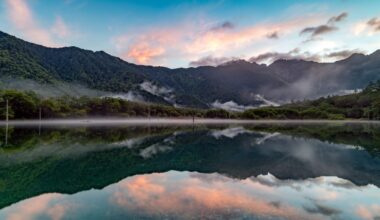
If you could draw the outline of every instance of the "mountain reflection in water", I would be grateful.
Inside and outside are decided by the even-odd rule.
[[[380,133],[378,125],[374,124],[268,124],[240,125],[158,126],[85,126],[41,127],[10,127],[7,136],[8,140],[1,145],[0,160],[0,219],[118,219],[133,218],[186,219],[231,219],[273,218],[286,219],[374,219],[380,217],[380,161],[379,157]]]

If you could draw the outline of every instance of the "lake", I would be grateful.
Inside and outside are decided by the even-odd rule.
[[[208,121],[201,123],[157,123],[138,122],[130,123],[91,123],[87,121],[66,123],[62,122],[1,124],[0,133],[0,219],[196,219],[380,219],[380,124],[361,122],[296,122],[224,123],[215,123]]]

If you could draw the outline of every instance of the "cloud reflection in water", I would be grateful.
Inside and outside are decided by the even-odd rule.
[[[100,190],[90,190],[71,195],[57,194],[46,194],[25,200],[4,209],[0,211],[1,219],[82,219],[103,219],[110,218],[114,219],[139,218],[194,219],[205,218],[220,219],[241,218],[282,219],[324,219],[328,218],[341,219],[372,219],[380,216],[380,190],[373,185],[357,186],[346,180],[335,177],[321,177],[302,180],[281,180],[270,174],[240,180],[227,177],[216,173],[210,174],[205,174],[194,172],[187,172],[169,171],[171,172],[133,176]]]

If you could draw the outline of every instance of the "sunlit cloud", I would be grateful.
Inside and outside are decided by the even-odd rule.
[[[159,57],[165,53],[165,49],[163,47],[157,46],[157,47],[150,45],[147,43],[142,42],[135,45],[129,50],[123,54],[120,55],[124,58],[131,59],[133,60],[131,61],[141,64],[147,64],[153,59],[155,59]]]
[[[369,205],[367,206],[363,205],[359,205],[356,209],[356,213],[359,217],[363,219],[370,220],[380,218],[380,205],[375,204],[373,205]]]
[[[53,220],[61,220],[65,213],[66,207],[60,204],[54,205],[50,204],[54,201],[59,199],[64,196],[59,194],[53,193],[50,194],[46,194],[36,197],[31,200],[28,200],[14,207],[9,207],[8,213],[6,216],[6,220],[20,220],[35,219],[39,216],[46,216]]]
[[[137,34],[132,35],[128,34],[123,34],[112,38],[113,45],[118,54],[125,60],[142,64],[164,65],[166,60],[175,59],[179,57],[189,60],[195,60],[217,54],[223,56],[232,53],[238,53],[243,50],[248,46],[257,45],[266,40],[278,38],[280,32],[282,37],[291,34],[305,26],[315,24],[320,20],[320,16],[308,16],[300,18],[294,18],[284,21],[259,23],[254,25],[243,27],[238,26],[233,23],[228,21],[222,23],[202,22],[204,23],[191,22],[179,23],[173,26],[147,29]]]
[[[236,189],[228,186],[232,183],[230,179],[213,175],[209,177],[203,174],[195,175],[187,179],[179,178],[175,185],[164,185],[172,182],[166,182],[166,175],[158,174],[147,176],[141,176],[120,183],[118,188],[111,196],[111,201],[120,207],[135,211],[137,210],[152,214],[159,212],[164,212],[170,215],[180,213],[182,217],[194,217],[194,213],[203,212],[206,216],[215,213],[222,213],[226,210],[238,210],[259,216],[273,216],[285,218],[302,218],[319,219],[307,215],[303,211],[284,204],[280,206],[273,205],[272,203],[260,197],[247,194],[243,188],[248,187],[256,188],[258,190],[263,190],[267,193],[271,193],[270,188],[264,185],[250,181],[244,181],[241,186],[236,185]]]
[[[377,203],[379,188],[373,185],[358,186],[347,180],[336,177],[322,177],[303,179],[280,179],[269,173],[242,179],[238,179],[215,173],[206,174],[195,172],[186,172],[170,171],[168,172],[133,176],[99,190],[94,189],[80,192],[70,195],[49,193],[27,199],[0,210],[0,218],[8,220],[29,219],[79,219],[85,216],[96,216],[101,219],[105,219],[115,217],[127,219],[144,218],[167,218],[171,219],[232,218],[298,219],[346,219],[350,218],[373,219],[379,217],[380,207]]]
[[[352,28],[352,32],[357,36],[363,35],[372,36],[377,33],[380,33],[380,19],[375,17],[368,20],[363,20],[358,22],[354,24]]]
[[[16,30],[20,32],[22,36],[26,38],[26,39],[35,43],[41,44],[45,46],[54,47],[58,47],[62,45],[54,38],[58,37],[61,38],[65,38],[69,36],[71,32],[61,17],[57,17],[56,21],[52,28],[45,28],[41,26],[35,17],[33,13],[26,0],[6,0],[6,5],[7,9],[8,17],[11,22]]]

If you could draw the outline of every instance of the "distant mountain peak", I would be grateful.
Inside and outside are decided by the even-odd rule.
[[[348,58],[334,62],[337,63],[359,63],[367,59],[367,55],[365,55],[361,53],[353,53],[353,54],[348,57]],[[370,56],[372,56],[371,54]]]
[[[4,32],[3,33],[0,29],[0,37],[10,36],[10,35]]]
[[[375,51],[371,54],[369,55],[373,56],[377,56],[375,57],[379,56],[380,58],[380,50],[377,50]]]
[[[282,59],[276,61],[269,66],[241,59],[238,59],[224,63],[216,67],[208,66],[203,66],[195,68],[185,68],[171,69],[163,67],[146,66],[129,63],[117,57],[110,55],[103,51],[96,51],[86,50],[76,47],[50,48],[27,42],[0,31],[0,48],[5,62],[1,63],[0,76],[16,80],[25,79],[43,84],[56,84],[79,85],[93,90],[122,95],[133,93],[148,102],[168,104],[167,100],[159,96],[155,96],[140,89],[142,82],[149,81],[156,90],[162,92],[163,88],[170,88],[170,94],[175,103],[182,106],[207,108],[217,100],[225,101],[232,100],[239,105],[260,105],[259,101],[251,94],[260,94],[272,101],[281,103],[293,100],[309,99],[343,90],[347,90],[365,87],[369,82],[380,79],[378,72],[380,68],[380,50],[376,51],[370,55],[356,54],[338,63],[320,63],[296,59],[286,60]],[[21,84],[22,89],[26,89],[27,84]],[[44,90],[43,85],[36,89]],[[83,94],[79,89],[76,94]],[[36,91],[35,87],[29,87]]]
[[[317,63],[319,62],[305,60],[301,59],[279,59],[275,61],[268,66],[271,67],[281,65],[287,65],[292,64],[292,65],[309,64]]]
[[[258,64],[253,62],[253,63],[243,59],[236,59],[238,60],[234,60],[223,63],[217,66],[223,66],[238,65],[258,65]]]

